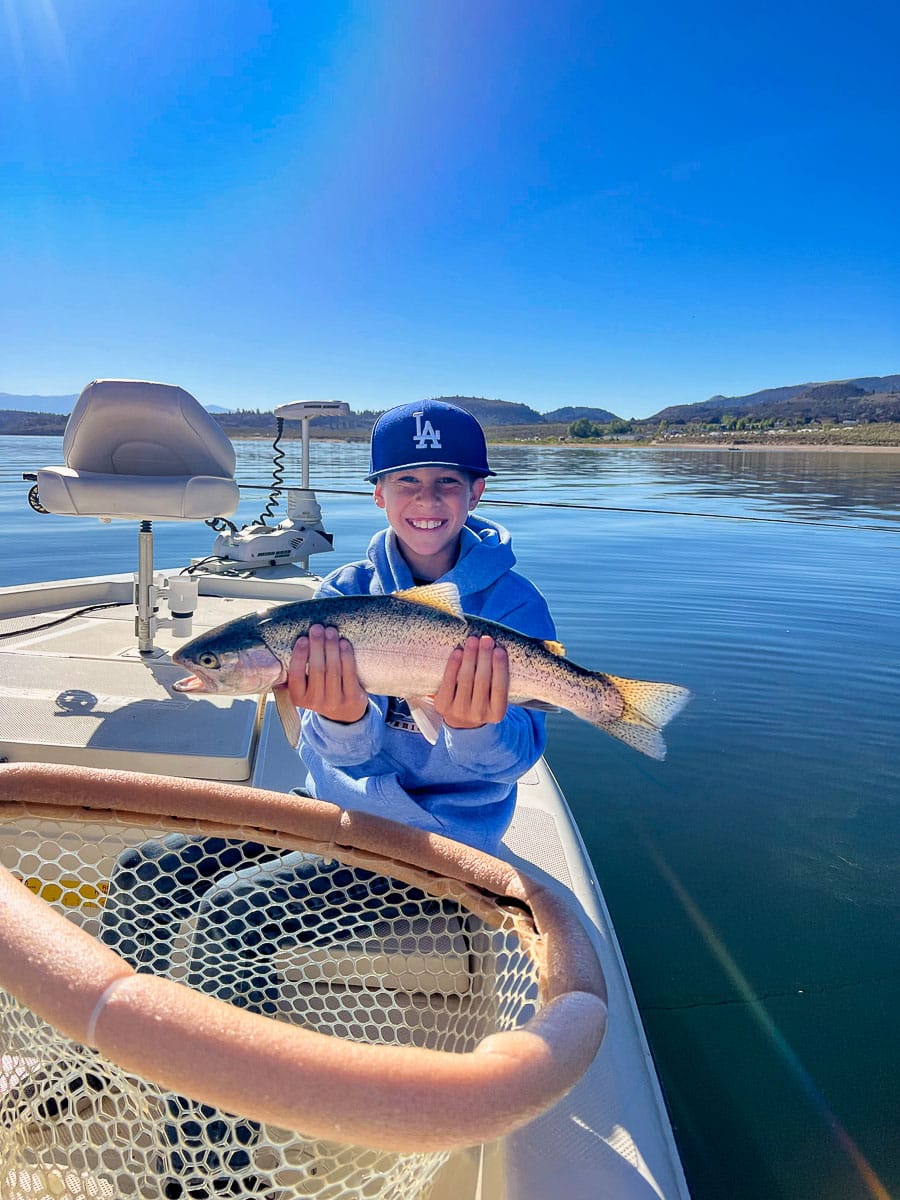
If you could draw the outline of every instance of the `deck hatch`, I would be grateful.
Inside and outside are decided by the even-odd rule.
[[[59,656],[11,651],[0,655],[0,756],[14,762],[46,762],[98,767],[119,767],[158,774],[236,782],[249,778],[261,701],[256,698],[207,696],[190,699],[172,691],[172,684],[185,673],[168,662]]]

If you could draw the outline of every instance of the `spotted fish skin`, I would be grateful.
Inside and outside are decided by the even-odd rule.
[[[530,637],[503,625],[462,611],[457,590],[453,584],[434,584],[386,596],[340,596],[287,603],[236,619],[191,640],[173,655],[173,660],[195,674],[175,686],[184,691],[248,694],[284,687],[294,644],[314,623],[332,627],[353,645],[358,674],[363,687],[371,694],[403,696],[418,719],[439,687],[449,655],[470,636],[489,636],[507,651],[510,677],[509,701],[516,705],[566,709],[654,758],[664,758],[665,747],[659,730],[685,705],[690,693],[678,685],[629,680],[587,669],[568,659],[561,644]]]

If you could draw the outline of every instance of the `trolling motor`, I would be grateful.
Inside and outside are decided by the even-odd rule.
[[[333,551],[333,536],[324,530],[321,509],[309,484],[309,468],[310,422],[317,417],[350,415],[350,407],[344,401],[298,401],[275,408],[278,429],[274,445],[273,482],[269,503],[258,520],[239,529],[233,526],[219,534],[214,545],[212,558],[203,562],[205,569],[216,572],[229,570],[239,565],[243,570],[257,570],[294,561],[307,571],[311,554]],[[287,518],[274,526],[267,525],[264,517],[272,515],[283,474],[282,463],[284,454],[279,445],[284,420],[301,420],[302,467],[300,488],[287,488]]]

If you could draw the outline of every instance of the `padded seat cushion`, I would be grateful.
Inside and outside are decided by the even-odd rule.
[[[41,504],[49,511],[58,515],[96,516],[135,520],[193,520],[230,515],[237,509],[240,489],[234,479],[209,476],[128,476],[77,471],[66,467],[46,467],[36,473]]]

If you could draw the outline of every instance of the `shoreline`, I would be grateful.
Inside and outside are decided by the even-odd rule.
[[[737,452],[840,452],[856,454],[900,454],[900,444],[873,444],[854,442],[755,441],[717,442],[698,440],[639,441],[626,439],[611,441],[568,439],[513,439],[493,435],[487,430],[487,445],[522,448],[565,449],[575,448],[605,450],[659,450],[668,452],[686,450],[694,451]],[[313,436],[312,442],[330,442],[342,444],[368,444],[368,438],[357,436],[345,437]],[[272,442],[272,434],[266,433],[228,434],[231,441]],[[0,437],[62,437],[62,433],[0,431]],[[285,434],[282,441],[300,441],[299,435]]]
[[[694,450],[724,452],[835,452],[862,453],[900,453],[900,444],[823,443],[787,442],[766,443],[762,442],[718,443],[699,441],[627,441],[606,442],[570,439],[565,441],[532,441],[510,440],[499,438],[495,440],[488,437],[488,445],[513,447],[570,448],[587,448],[599,450],[623,449],[677,451],[682,450]]]
[[[724,445],[717,445],[706,442],[686,442],[677,444],[667,443],[648,443],[647,448],[666,450],[690,449],[695,450],[724,450],[729,452],[776,451],[846,452],[853,453],[900,453],[900,445],[876,445],[852,443],[820,443],[812,444],[800,442],[789,442],[769,444],[765,443],[744,443]]]

